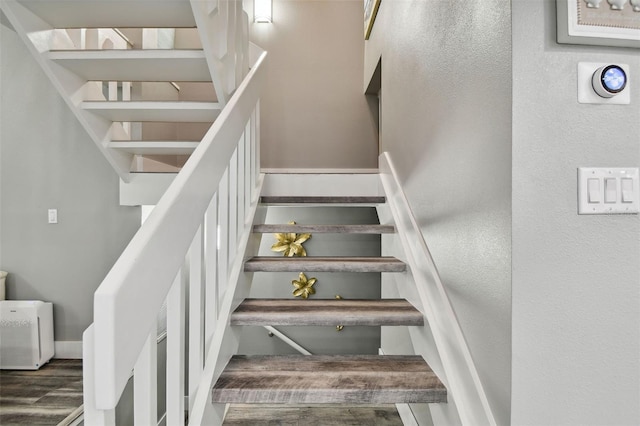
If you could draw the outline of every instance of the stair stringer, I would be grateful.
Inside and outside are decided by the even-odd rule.
[[[426,315],[429,327],[410,327],[409,332],[414,350],[424,357],[438,375],[449,391],[449,404],[439,404],[430,406],[435,425],[453,424],[472,425],[480,424],[493,425],[497,424],[481,382],[467,343],[436,266],[402,189],[389,154],[385,152],[379,156],[380,178],[388,203],[377,207],[381,224],[395,224],[397,233],[392,238],[391,243],[387,240],[386,248],[383,239],[383,250],[391,250],[395,256],[406,263],[408,268],[407,272],[394,278],[398,292]]]
[[[201,41],[215,90],[221,105],[225,105],[235,90],[249,71],[249,53],[248,14],[242,9],[242,1],[236,0],[190,0]]]
[[[197,426],[202,425],[222,425],[225,413],[225,404],[211,404],[211,389],[218,379],[231,357],[237,353],[240,341],[242,326],[230,326],[230,320],[231,314],[245,298],[249,297],[254,273],[244,272],[244,264],[245,260],[258,254],[262,235],[253,233],[253,223],[263,223],[266,215],[266,207],[258,206],[265,176],[261,175],[258,181],[255,199],[252,202],[241,235],[233,264],[230,269],[228,283],[219,312],[215,330],[205,358],[205,364],[189,419],[189,425]]]
[[[0,4],[1,9],[38,64],[47,76],[79,122],[116,172],[125,182],[129,180],[129,169],[133,156],[130,154],[109,149],[107,146],[113,135],[122,131],[118,124],[83,110],[79,106],[82,101],[87,81],[57,64],[47,59],[45,55],[51,48],[54,40],[58,47],[75,48],[70,38],[61,30],[57,30],[15,0],[3,0]]]

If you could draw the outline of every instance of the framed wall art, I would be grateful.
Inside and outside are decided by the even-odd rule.
[[[556,0],[557,8],[557,43],[612,46],[640,48],[640,0]]]
[[[381,0],[364,0],[364,34],[365,40],[368,40],[381,2]]]

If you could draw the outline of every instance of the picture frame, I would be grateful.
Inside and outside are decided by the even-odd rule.
[[[364,36],[365,40],[369,39],[374,23],[377,15],[381,0],[364,0]]]
[[[640,48],[640,0],[556,0],[557,18],[557,42],[563,44],[576,44]]]

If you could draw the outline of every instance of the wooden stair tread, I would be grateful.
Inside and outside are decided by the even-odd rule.
[[[191,6],[188,0],[166,0],[159,2],[151,2],[144,0],[124,1],[102,0],[85,1],[69,0],[29,0],[20,2],[54,28],[176,28],[180,27],[191,28],[196,25]]]
[[[54,50],[47,53],[49,59],[63,66],[88,81],[153,81],[157,82],[184,81],[211,82],[211,76],[202,50],[153,49],[135,50],[115,49],[111,50]]]
[[[222,106],[216,102],[178,101],[84,101],[79,104],[81,109],[95,113],[113,121],[136,122],[152,121],[173,122],[211,122],[215,120],[220,113]]]
[[[398,403],[438,403],[447,401],[446,389],[442,383],[421,356],[334,355],[287,355],[283,356],[271,355],[257,355],[253,356],[235,355],[231,359],[212,390],[212,399],[214,403],[274,403],[375,404]]]
[[[263,204],[345,204],[349,205],[354,204],[382,204],[386,202],[386,198],[383,196],[261,196],[259,201]]]
[[[247,272],[297,272],[301,271],[326,272],[402,272],[406,270],[406,264],[394,257],[322,257],[318,256],[308,257],[286,257],[264,256],[256,256],[246,261],[243,269]]]
[[[369,426],[373,425],[380,426],[404,426],[402,421],[395,405],[391,404],[348,405],[338,404],[326,404],[322,405],[308,404],[231,404],[224,418],[223,426],[287,425],[324,426]]]
[[[310,299],[306,300],[290,299],[245,299],[232,314],[230,321],[232,325],[270,326],[274,325],[327,326],[347,325],[352,326],[424,326],[424,318],[421,312],[404,299],[351,299],[347,300],[325,299]]]
[[[394,233],[395,229],[393,225],[367,224],[337,225],[305,225],[297,224],[293,225],[289,224],[258,224],[253,226],[253,232],[258,233],[337,233],[360,234],[371,234]]]
[[[113,141],[108,144],[108,148],[115,149],[135,154],[144,155],[189,155],[196,149],[200,142],[188,141]]]

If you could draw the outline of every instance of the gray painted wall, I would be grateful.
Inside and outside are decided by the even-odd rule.
[[[512,1],[513,17],[513,369],[512,423],[520,425],[560,424],[569,425],[637,425],[640,417],[640,216],[577,216],[576,168],[581,167],[640,167],[640,56],[637,49],[560,45],[555,42],[555,1]],[[631,68],[631,106],[577,104],[576,73],[578,61],[628,63]]]
[[[55,341],[79,341],[84,330],[93,320],[93,293],[139,226],[140,210],[134,207],[118,207],[118,177],[84,131],[16,34],[1,25],[0,77],[1,81],[0,171],[0,268],[9,272],[7,294],[10,299],[44,300],[54,302]],[[48,208],[57,208],[59,224],[47,224]]]
[[[500,0],[454,2],[446,0],[415,1],[383,0],[365,52],[365,87],[382,55],[382,82],[381,147],[391,155],[412,208],[448,290],[498,423],[510,424],[511,352],[511,17],[508,1]],[[434,422],[451,424],[452,419],[438,419],[434,414]]]
[[[263,167],[272,168],[290,167],[301,168],[366,168],[377,167],[378,144],[375,124],[366,100],[361,91],[364,42],[360,25],[363,7],[361,1],[323,0],[273,0],[273,24],[250,24],[251,40],[269,52],[267,89],[261,100],[262,123],[261,132],[261,158]]]

